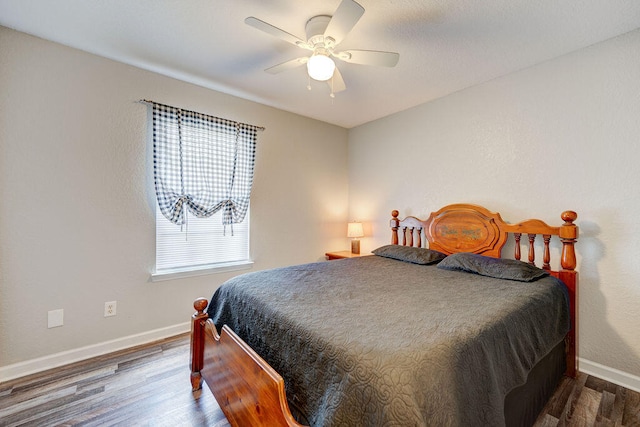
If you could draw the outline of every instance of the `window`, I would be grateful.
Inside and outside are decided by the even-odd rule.
[[[153,278],[169,278],[186,272],[200,274],[211,269],[235,267],[249,263],[249,201],[253,178],[257,132],[260,128],[152,102],[153,109],[154,176],[157,202],[156,209],[156,271]]]
[[[234,224],[233,234],[224,229],[222,222],[222,213],[218,212],[207,218],[189,217],[187,226],[183,228],[172,223],[164,217],[156,203],[156,275],[169,278],[187,272],[194,272],[201,273],[213,269],[233,268],[249,264],[249,211],[242,223]]]

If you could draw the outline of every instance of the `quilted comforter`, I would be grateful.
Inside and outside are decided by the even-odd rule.
[[[228,281],[215,292],[207,312],[216,325],[227,324],[275,369],[283,376],[290,404],[303,413],[312,426],[504,426],[504,397],[513,388],[524,383],[530,369],[564,338],[569,326],[568,302],[563,284],[551,276],[529,283],[496,279],[463,272],[451,271],[374,256],[308,264],[244,274]]]

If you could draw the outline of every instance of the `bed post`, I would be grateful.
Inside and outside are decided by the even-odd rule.
[[[563,270],[575,270],[577,264],[574,245],[578,236],[578,227],[573,223],[577,218],[577,213],[573,211],[566,211],[562,213],[561,218],[566,222],[560,227],[559,236],[563,245],[562,251],[561,264]]]
[[[193,305],[196,311],[192,316],[191,333],[191,355],[190,362],[192,391],[196,391],[200,389],[202,385],[201,371],[203,367],[204,345],[204,329],[205,321],[209,318],[205,310],[209,302],[204,298],[199,298],[194,301]]]
[[[559,279],[565,283],[568,289],[570,302],[571,328],[566,338],[567,342],[567,376],[576,377],[578,370],[577,348],[578,346],[578,309],[578,274],[575,270],[577,264],[574,245],[578,237],[578,227],[573,223],[577,218],[577,213],[573,211],[566,211],[562,213],[561,217],[565,222],[560,227],[559,232],[559,236],[562,242],[561,269],[559,272]]]
[[[397,245],[398,243],[398,238],[399,218],[398,220],[399,211],[397,210],[393,210],[391,214],[392,214],[392,218],[390,221],[390,225],[392,232],[391,244]]]

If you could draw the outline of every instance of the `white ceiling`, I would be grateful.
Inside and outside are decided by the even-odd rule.
[[[340,4],[339,0],[0,0],[0,25],[8,27],[119,61],[319,120],[350,128],[619,35],[640,27],[640,0],[357,0],[367,11],[341,44],[339,50],[354,49],[391,51],[400,53],[400,61],[394,69],[337,62],[348,89],[330,98],[328,84],[312,81],[312,91],[307,90],[308,80],[304,66],[275,75],[264,73],[264,69],[296,57],[307,56],[308,52],[245,25],[244,18],[254,16],[305,40],[305,21],[316,15],[331,15]]]

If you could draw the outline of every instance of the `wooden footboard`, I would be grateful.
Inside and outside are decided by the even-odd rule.
[[[229,328],[225,324],[219,335],[215,326],[204,311],[207,305],[207,299],[199,298],[194,303],[195,313],[192,318],[191,377],[194,391],[201,388],[203,378],[212,392],[228,420],[232,426],[303,426],[295,421],[288,407],[283,379],[274,369]]]

